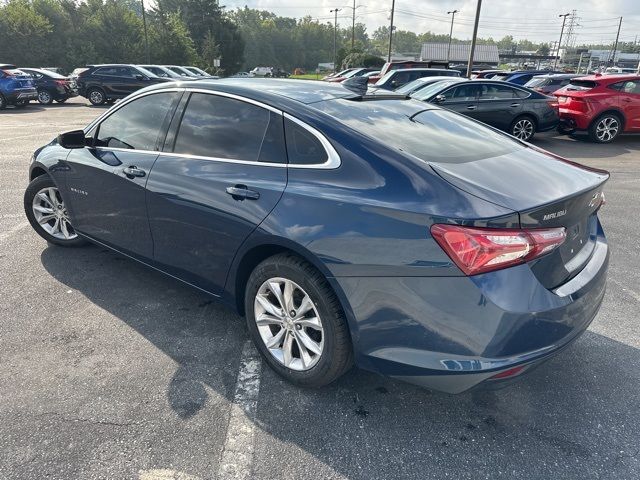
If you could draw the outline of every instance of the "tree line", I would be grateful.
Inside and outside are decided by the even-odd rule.
[[[244,7],[229,11],[216,0],[156,0],[152,7],[148,1],[145,11],[150,62],[158,64],[192,64],[214,72],[215,59],[221,59],[220,73],[230,74],[257,66],[272,66],[291,71],[295,68],[314,69],[318,64],[334,60],[334,27],[332,22],[305,17],[300,19],[279,16],[271,12]],[[26,66],[56,66],[68,70],[91,63],[147,63],[141,0],[0,0],[0,61]],[[356,23],[355,29],[339,27],[336,33],[338,65],[350,65],[355,61],[376,65],[387,54],[389,27],[381,27],[369,34],[364,24]],[[399,53],[419,53],[424,42],[448,42],[448,35],[429,32],[419,33],[403,30],[394,30],[393,51]],[[530,50],[548,53],[550,45],[522,40],[516,42],[510,35],[499,39],[479,39],[479,44],[496,44],[500,50]]]

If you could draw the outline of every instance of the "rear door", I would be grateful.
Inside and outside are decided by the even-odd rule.
[[[620,89],[619,104],[626,118],[625,130],[635,132],[640,131],[640,80],[623,81]]]
[[[160,145],[174,109],[181,92],[174,91],[146,95],[127,103],[113,112],[89,132],[95,146],[72,150],[66,160],[70,168],[66,176],[71,219],[76,230],[135,257],[146,259],[152,258],[153,249],[145,202],[145,188],[152,166],[158,156]]]
[[[478,106],[475,118],[490,125],[503,130],[507,130],[510,126],[513,120],[517,116],[522,112],[524,99],[520,98],[517,92],[523,92],[505,84],[498,84],[488,83],[482,85],[482,90],[479,97]]]
[[[240,245],[277,204],[287,183],[286,153],[281,112],[253,102],[221,94],[193,92],[186,100],[186,106],[174,118],[164,149],[154,166],[147,184],[147,199],[150,225],[155,247],[154,258],[158,267],[186,281],[217,295],[223,288],[231,262]]]
[[[473,82],[464,83],[450,88],[442,93],[444,97],[444,101],[438,104],[448,109],[468,116],[474,118],[478,118],[478,98],[482,90],[482,86]]]

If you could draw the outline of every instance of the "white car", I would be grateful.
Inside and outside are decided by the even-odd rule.
[[[256,67],[250,71],[251,76],[262,77],[269,77],[273,76],[273,68],[271,67]]]

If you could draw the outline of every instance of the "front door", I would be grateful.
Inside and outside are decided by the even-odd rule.
[[[640,131],[640,80],[624,81],[620,91],[619,104],[626,118],[625,131],[634,132]]]
[[[481,88],[481,87],[471,82],[465,83],[452,87],[442,93],[444,97],[444,101],[438,104],[443,107],[468,116],[473,118],[477,118],[478,98]]]
[[[154,242],[154,261],[159,268],[212,293],[220,294],[233,258],[242,243],[278,203],[286,185],[287,173],[282,114],[238,99],[214,94],[192,93],[180,121],[180,112],[176,113],[165,146],[165,153],[160,155],[151,172],[147,186],[147,199],[150,226]]]
[[[150,259],[153,254],[153,245],[148,223],[145,199],[145,187],[152,167],[158,156],[159,142],[164,140],[164,135],[180,92],[166,92],[143,96],[122,106],[107,117],[89,133],[93,146],[72,150],[67,159],[69,167],[66,184],[72,223],[77,231],[133,256]]]

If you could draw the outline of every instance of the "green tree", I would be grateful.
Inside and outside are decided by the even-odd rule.
[[[48,35],[52,32],[52,26],[48,19],[36,11],[31,2],[24,0],[11,0],[0,9],[0,58],[7,62],[23,65],[27,64],[37,66],[41,66],[48,60],[42,48]]]

